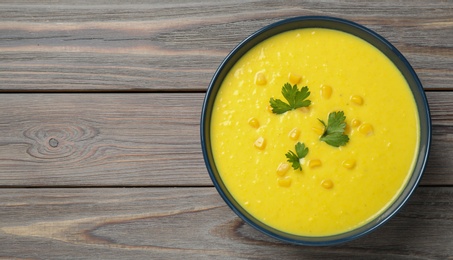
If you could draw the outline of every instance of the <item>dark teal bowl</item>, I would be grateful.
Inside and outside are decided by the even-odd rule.
[[[201,141],[203,154],[206,166],[213,183],[220,195],[231,209],[244,221],[258,230],[276,239],[293,244],[321,246],[331,245],[346,242],[360,237],[371,232],[381,226],[399,211],[407,201],[416,188],[422,176],[427,162],[431,139],[431,122],[428,104],[422,85],[412,67],[404,57],[395,47],[382,37],[368,28],[350,21],[337,18],[321,16],[305,16],[292,18],[280,21],[265,27],[252,34],[233,49],[222,62],[212,78],[206,94],[202,110],[201,121]],[[238,204],[223,183],[215,164],[211,148],[210,124],[212,110],[217,93],[226,75],[237,61],[254,46],[268,38],[283,32],[302,28],[322,28],[338,30],[354,35],[366,41],[377,48],[389,58],[401,72],[411,88],[418,110],[420,125],[420,144],[415,166],[413,172],[402,193],[383,213],[372,221],[354,230],[340,234],[320,237],[300,236],[283,232],[273,228],[259,221]]]

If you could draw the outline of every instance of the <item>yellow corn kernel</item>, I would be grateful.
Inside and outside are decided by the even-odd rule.
[[[368,136],[372,134],[373,134],[373,126],[371,124],[367,123],[365,123],[361,124],[358,128],[358,131],[363,134]]]
[[[358,105],[362,105],[363,103],[363,98],[360,96],[356,95],[352,95],[350,98],[350,100],[354,103]]]
[[[360,120],[356,119],[352,119],[351,122],[351,126],[353,127],[357,127],[361,124]]]
[[[291,138],[293,140],[297,140],[299,138],[300,134],[301,131],[297,128],[295,128],[291,130],[288,135],[290,139]]]
[[[322,85],[320,89],[320,93],[321,97],[323,97],[325,99],[329,99],[331,97],[332,93],[332,89],[331,87],[326,85]]]
[[[294,84],[298,84],[301,81],[302,77],[301,75],[293,73],[289,73],[289,82],[293,84],[294,86]]]
[[[267,84],[267,80],[264,74],[265,73],[259,72],[255,75],[255,84],[260,85],[265,85]]]
[[[322,164],[321,160],[317,159],[312,159],[308,161],[308,164],[309,168],[313,168],[321,166]]]
[[[321,186],[326,189],[332,189],[334,185],[333,181],[329,179],[326,179],[321,182]]]
[[[253,117],[248,120],[249,125],[253,127],[254,128],[259,128],[260,125],[258,120],[255,118]]]
[[[265,148],[266,144],[266,142],[264,138],[263,137],[259,137],[254,143],[254,146],[259,149],[262,150]]]
[[[347,168],[348,169],[353,169],[356,165],[356,161],[353,159],[346,159],[348,160],[344,160],[342,163],[343,167]]]
[[[284,176],[286,177],[279,178],[278,181],[278,185],[282,187],[288,187],[290,186],[292,181],[290,176]]]
[[[286,163],[287,162],[283,162],[281,163],[280,163],[277,169],[277,175],[282,176],[283,176],[287,173],[290,168],[290,164]]]
[[[312,129],[316,134],[320,135],[324,134],[325,128],[322,126],[316,126],[312,127]]]

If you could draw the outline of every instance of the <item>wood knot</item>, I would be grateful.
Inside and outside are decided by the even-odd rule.
[[[54,148],[56,148],[58,145],[59,144],[58,140],[57,140],[54,138],[50,138],[49,141],[49,145]]]
[[[86,153],[91,146],[89,141],[96,137],[99,134],[97,129],[83,124],[78,125],[68,124],[51,124],[49,125],[38,125],[28,129],[23,133],[26,137],[32,140],[31,146],[27,151],[28,154],[36,158],[45,159],[55,159],[73,157],[79,157]]]

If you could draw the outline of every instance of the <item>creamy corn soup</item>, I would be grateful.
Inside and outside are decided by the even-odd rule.
[[[408,85],[403,76],[389,59],[373,46],[357,37],[340,31],[316,28],[289,31],[279,34],[260,43],[244,55],[229,72],[222,84],[215,101],[211,124],[212,148],[216,166],[223,181],[232,195],[242,207],[259,220],[272,227],[291,234],[310,236],[321,236],[337,234],[356,228],[372,220],[395,200],[404,187],[412,171],[419,140],[419,126],[416,105]],[[270,104],[270,98],[286,101],[282,94],[282,87],[287,83],[300,89],[306,85],[310,93],[307,99],[311,102],[308,106],[276,114]],[[337,147],[320,140],[326,129],[320,120],[328,124],[329,113],[342,111],[344,115],[346,126],[343,133],[349,138],[346,144]],[[309,151],[299,162],[301,169],[294,169],[285,154],[295,150],[296,143],[303,143]]]

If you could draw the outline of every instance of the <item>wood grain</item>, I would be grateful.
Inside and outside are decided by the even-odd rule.
[[[202,156],[199,132],[200,116],[204,93],[162,93],[132,94],[4,94],[0,96],[0,115],[2,119],[0,125],[0,187],[99,186],[208,186],[212,185],[207,173]],[[427,92],[431,109],[433,125],[433,136],[431,153],[425,175],[422,181],[422,185],[453,185],[453,161],[448,159],[453,157],[453,139],[451,132],[453,125],[453,92]]]
[[[255,230],[238,218],[220,198],[214,188],[156,188],[96,189],[0,189],[0,220],[0,257],[28,259],[95,258],[122,259],[126,258],[143,259],[173,259],[182,256],[191,259],[272,259],[277,255],[286,259],[310,259],[324,257],[339,259],[361,259],[365,257],[373,259],[444,259],[453,256],[453,233],[450,227],[453,223],[453,188],[423,187],[417,190],[403,210],[381,228],[362,238],[339,246],[325,247],[308,247],[288,245],[268,237]]]
[[[318,259],[453,259],[453,159],[453,33],[453,5],[451,1],[329,1],[188,0],[143,1],[139,0],[43,0],[2,0],[0,7],[0,259]],[[422,184],[399,213],[381,228],[362,238],[342,245],[329,247],[308,247],[288,245],[265,236],[240,220],[226,205],[213,187],[203,162],[199,135],[200,113],[205,91],[216,69],[227,54],[244,38],[264,26],[286,18],[303,15],[325,15],[344,18],[364,25],[385,37],[402,52],[415,69],[426,89],[432,115],[433,133],[431,153]]]
[[[204,168],[199,138],[199,124],[203,95],[190,93],[153,94],[5,94],[0,97],[0,132],[0,186],[78,186],[82,185],[99,186],[162,186],[211,185]]]
[[[206,89],[215,70],[229,51],[242,40],[258,29],[271,23],[290,17],[308,15],[326,15],[348,19],[362,24],[382,35],[395,45],[409,60],[427,89],[452,89],[453,43],[453,5],[448,1],[388,1],[384,2],[362,1],[179,1],[166,1],[147,3],[140,1],[98,1],[95,5],[90,1],[66,1],[55,4],[51,1],[31,2],[1,1],[0,10],[0,91],[10,92],[21,91],[154,91],[169,90],[200,91]]]

